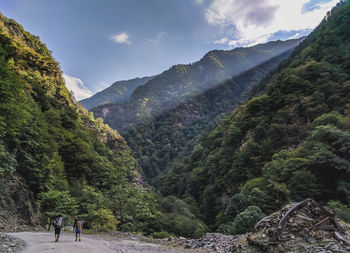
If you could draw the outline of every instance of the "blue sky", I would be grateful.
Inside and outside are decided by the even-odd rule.
[[[292,38],[308,34],[321,20],[327,11],[335,4],[337,0],[195,0],[57,0],[0,0],[0,11],[8,17],[17,20],[27,31],[39,36],[48,47],[62,67],[68,88],[73,90],[78,99],[88,96],[110,85],[115,81],[150,75],[158,74],[175,64],[198,61],[208,51],[214,49],[231,49],[238,46],[247,46],[272,40]]]

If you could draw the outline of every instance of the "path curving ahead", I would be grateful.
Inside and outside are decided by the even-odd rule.
[[[8,233],[8,235],[24,240],[27,243],[27,247],[21,252],[26,253],[39,253],[43,252],[64,253],[108,253],[112,252],[125,253],[136,253],[140,252],[147,253],[155,253],[166,252],[170,253],[191,252],[196,252],[183,249],[168,248],[165,246],[143,242],[136,240],[116,238],[108,236],[83,235],[82,242],[75,242],[75,237],[73,233],[65,232],[61,233],[60,241],[56,243],[54,241],[54,233],[38,232],[19,232],[17,233]]]

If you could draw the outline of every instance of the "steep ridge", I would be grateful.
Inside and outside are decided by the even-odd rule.
[[[218,117],[220,117],[232,111],[244,94],[251,87],[260,82],[267,73],[277,67],[279,63],[290,55],[291,50],[261,64],[254,68],[245,72],[238,76],[226,81],[214,88],[208,90],[201,94],[188,99],[183,102],[175,108],[156,117],[140,123],[126,131],[123,135],[131,149],[132,149],[144,173],[145,177],[148,182],[152,182],[160,173],[165,172],[171,163],[181,157],[181,152],[190,149],[190,145],[193,139],[200,135],[205,130],[212,129]]]
[[[157,76],[145,84],[139,87],[133,92],[129,101],[124,103],[118,104],[103,105],[90,110],[98,117],[101,117],[113,128],[122,132],[135,124],[151,117],[156,117],[162,112],[172,109],[186,99],[192,96],[197,95],[206,90],[213,87],[219,83],[258,65],[263,62],[293,48],[300,43],[302,39],[282,41],[276,41],[258,45],[247,48],[237,48],[230,51],[218,50],[212,51],[208,53],[199,61],[192,64],[184,65],[177,65],[173,66],[168,70]]]
[[[114,185],[120,185],[120,181],[132,183],[138,175],[137,165],[125,141],[116,131],[111,129],[100,120],[95,120],[92,114],[75,102],[65,86],[58,64],[53,58],[50,51],[46,47],[38,38],[25,31],[18,23],[1,15],[0,20],[0,98],[0,144],[1,204],[0,221],[5,228],[12,225],[41,223],[39,217],[39,211],[50,216],[55,212],[60,212],[60,207],[55,206],[55,199],[70,202],[71,206],[68,210],[61,210],[65,214],[75,208],[82,214],[87,215],[87,210],[83,211],[76,202],[81,200],[83,190],[89,188],[92,193],[101,194],[109,189]],[[51,201],[52,206],[44,206]],[[14,220],[14,224],[10,224],[10,220]],[[38,199],[41,204],[38,208]]]
[[[133,91],[138,87],[146,83],[156,76],[152,76],[150,77],[146,77],[130,79],[131,80],[118,81],[112,84],[112,85],[88,98],[79,101],[86,109],[90,109],[98,106],[102,104],[121,103],[126,101],[130,98]]]
[[[158,189],[165,195],[175,195],[196,201],[201,211],[199,216],[213,229],[232,234],[248,231],[257,220],[265,214],[272,212],[283,206],[288,200],[297,201],[310,197],[336,208],[338,213],[349,222],[350,188],[350,151],[349,147],[350,135],[350,85],[350,3],[341,1],[322,22],[315,31],[306,38],[278,72],[263,81],[257,90],[260,95],[249,100],[246,104],[239,106],[212,131],[207,134],[199,141],[190,154],[180,162],[174,165],[167,175],[161,176],[158,181]]]

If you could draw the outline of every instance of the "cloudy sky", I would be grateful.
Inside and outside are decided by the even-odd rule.
[[[272,40],[294,38],[308,34],[321,21],[324,16],[339,0],[58,0],[0,0],[0,11],[8,17],[13,18],[23,25],[26,30],[40,37],[60,63],[68,86],[79,100],[105,88],[116,81],[157,74],[162,72],[175,64],[198,61],[208,51],[214,49],[230,49],[240,46],[247,46]]]

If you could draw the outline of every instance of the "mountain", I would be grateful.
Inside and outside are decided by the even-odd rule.
[[[336,208],[336,213],[343,216],[346,221],[350,222],[350,217],[344,214],[349,213],[350,199],[350,64],[350,3],[341,1],[322,22],[295,50],[287,61],[258,85],[256,90],[257,94],[246,103],[239,106],[214,129],[201,138],[190,153],[183,159],[174,165],[167,174],[158,178],[157,188],[165,195],[182,197],[194,201],[200,209],[199,216],[213,230],[232,234],[240,223],[239,229],[251,227],[263,213],[267,214],[277,210],[289,201],[299,201],[310,197],[324,204]]]
[[[156,76],[152,76],[150,77],[136,78],[128,80],[121,81],[117,81],[107,88],[99,92],[88,98],[79,101],[86,109],[90,109],[98,106],[104,104],[117,103],[121,103],[127,101],[130,97],[133,91],[138,87],[144,84]]]
[[[44,225],[48,225],[49,219],[59,214],[63,216],[67,226],[72,225],[76,216],[83,218],[85,227],[97,231],[107,231],[116,230],[140,233],[157,237],[166,237],[172,235],[191,237],[201,237],[207,230],[206,225],[195,217],[193,213],[196,209],[189,203],[174,197],[162,198],[151,189],[144,186],[139,172],[139,167],[124,139],[107,125],[103,124],[102,119],[94,119],[93,115],[76,102],[65,86],[61,71],[51,53],[38,37],[24,31],[22,26],[0,14],[0,196],[0,231],[32,230],[33,226],[39,226],[42,230]]]
[[[151,182],[160,174],[166,171],[170,165],[175,160],[179,160],[181,156],[191,148],[191,144],[195,138],[202,134],[204,130],[207,131],[215,126],[215,122],[224,115],[233,110],[236,106],[238,102],[249,89],[260,82],[269,72],[277,67],[279,63],[288,57],[293,50],[288,51],[257,66],[208,90],[201,94],[190,98],[186,100],[173,109],[163,113],[156,117],[147,120],[132,127],[123,133],[123,135],[138,161],[144,173],[147,182]]]
[[[1,177],[0,196],[1,216],[6,218],[0,220],[5,227],[11,225],[11,221],[32,225],[36,223],[41,223],[40,217],[51,216],[60,212],[66,215],[72,215],[78,211],[80,215],[90,217],[90,225],[94,224],[93,212],[104,212],[107,216],[113,212],[105,205],[94,207],[82,206],[81,200],[90,194],[104,198],[107,192],[112,190],[114,186],[121,186],[123,181],[131,183],[138,179],[137,165],[125,141],[117,132],[93,117],[88,111],[75,102],[65,86],[60,68],[49,51],[39,38],[23,30],[23,27],[14,21],[1,15],[0,20],[0,98],[0,171]]]
[[[192,64],[184,65],[177,65],[173,66],[168,70],[157,76],[143,85],[138,87],[132,94],[129,101],[123,103],[115,104],[101,105],[90,110],[98,117],[102,117],[112,128],[123,131],[141,121],[150,117],[154,117],[165,111],[172,109],[181,102],[192,96],[197,95],[206,90],[215,86],[219,83],[258,65],[263,62],[293,48],[300,43],[303,39],[295,39],[297,40],[278,41],[262,44],[247,48],[237,48],[229,51],[221,50],[215,50],[208,53],[199,61]]]

